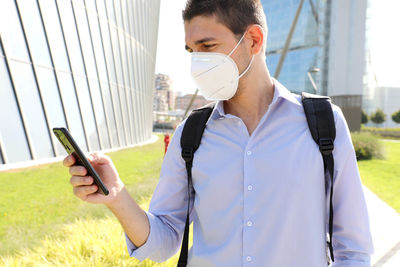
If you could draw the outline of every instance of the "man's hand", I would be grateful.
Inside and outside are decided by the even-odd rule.
[[[87,171],[85,167],[75,165],[76,159],[71,155],[66,157],[63,162],[64,166],[69,167],[69,171],[72,176],[70,182],[73,186],[73,192],[78,198],[91,203],[100,203],[105,204],[108,206],[113,204],[117,199],[124,186],[118,175],[118,174],[114,165],[109,157],[101,153],[91,153],[88,158],[89,161],[98,174],[109,191],[109,195],[106,196],[100,193],[96,193],[99,187],[94,183],[94,179],[90,176],[87,176]]]

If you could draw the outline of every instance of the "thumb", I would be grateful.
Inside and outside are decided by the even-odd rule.
[[[107,156],[102,153],[96,152],[89,154],[88,159],[90,163],[97,164],[107,164],[111,163],[111,159]]]

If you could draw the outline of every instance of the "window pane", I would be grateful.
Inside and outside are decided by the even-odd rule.
[[[40,88],[41,88],[44,105],[45,105],[51,129],[55,127],[67,127],[61,102],[60,96],[54,74],[53,70],[41,67],[37,67],[36,71]],[[56,147],[57,155],[66,155],[65,151],[61,144],[57,141],[55,141]],[[55,138],[51,137],[55,140]]]
[[[127,59],[125,42],[124,33],[122,30],[118,30],[119,40],[121,52],[122,66],[123,72],[123,76],[124,80],[123,83],[125,87],[131,86],[129,84],[129,76],[127,63]]]
[[[72,69],[72,72],[76,74],[85,75],[84,67],[83,63],[82,54],[80,49],[80,45],[77,33],[76,26],[73,13],[72,12],[71,2],[63,0],[57,0],[58,6],[60,13],[63,28],[65,35],[66,42]]]
[[[117,80],[118,84],[122,85],[124,82],[122,75],[122,62],[121,60],[119,38],[117,30],[115,27],[111,27],[112,46],[113,48],[114,58],[116,70]]]
[[[109,23],[110,21],[111,25],[116,25],[115,13],[114,12],[113,1],[105,1],[106,3],[106,7]]]
[[[28,62],[30,61],[29,58],[25,41],[23,34],[21,25],[17,11],[14,1],[1,1],[0,16],[0,25],[2,25],[1,31],[1,37],[8,57],[15,58]]]
[[[88,27],[86,13],[83,5],[77,3],[77,1],[73,1],[73,6],[75,13],[79,35],[81,45],[83,54],[85,67],[86,67],[87,77],[95,79],[98,79],[94,59],[93,50],[91,42],[90,33]]]
[[[125,133],[123,124],[122,119],[122,112],[120,102],[119,93],[118,93],[116,85],[112,84],[112,91],[114,104],[115,112],[117,116],[117,126],[118,130],[121,140],[122,144],[119,145],[121,146],[125,146],[126,144],[125,137]]]
[[[22,121],[19,112],[9,76],[6,66],[4,58],[0,58],[0,131],[3,141],[4,147],[1,148],[6,155],[10,163],[30,160],[30,154],[23,127]]]
[[[3,161],[2,152],[1,154],[2,150],[2,148],[0,145],[0,164],[4,164],[4,159]]]
[[[117,81],[114,62],[113,52],[111,44],[111,39],[109,31],[109,25],[106,20],[101,19],[100,22],[102,37],[103,44],[104,46],[104,50],[106,57],[106,62],[110,81],[113,83],[117,83]]]
[[[36,1],[23,1],[19,0],[18,5],[27,37],[28,43],[32,57],[33,63],[51,67],[51,62],[48,48],[38,7]]]
[[[99,78],[101,81],[108,82],[104,56],[103,45],[101,40],[101,36],[99,26],[98,18],[96,13],[94,12],[96,11],[95,6],[93,0],[87,2],[88,15],[90,30],[92,35],[93,47],[95,54],[96,63],[97,67],[98,73]]]
[[[118,88],[121,101],[122,108],[123,114],[123,120],[126,133],[126,140],[127,144],[131,143],[129,141],[131,137],[130,138],[129,129],[129,119],[126,99],[126,95],[125,88],[121,86]]]
[[[82,122],[79,108],[77,99],[71,74],[62,72],[57,72],[57,75],[60,87],[61,94],[67,118],[69,129],[75,140],[83,151],[88,151],[86,140],[84,134]]]
[[[119,27],[121,30],[123,27],[121,15],[121,7],[120,2],[119,0],[115,0],[111,2],[115,3],[114,4],[115,10],[114,8],[116,15],[118,28]]]
[[[52,147],[50,141],[50,137],[45,118],[42,105],[36,85],[32,70],[32,65],[27,64],[10,60],[10,67],[15,85],[18,93],[23,114],[26,120],[27,130],[29,133],[32,140],[32,144],[36,158],[44,158],[53,157]]]
[[[103,107],[103,102],[98,82],[97,80],[89,80],[91,95],[96,118],[99,127],[100,137],[104,146],[104,148],[110,148],[110,143],[109,143],[107,127],[106,123],[104,110]]]
[[[78,98],[82,114],[84,124],[87,137],[89,141],[91,151],[98,150],[100,149],[99,143],[93,111],[86,78],[79,76],[74,76],[75,81],[78,95]]]
[[[59,17],[57,12],[57,8],[54,1],[43,0],[39,0],[41,12],[44,20],[45,28],[50,46],[51,51],[55,68],[58,70],[70,71],[70,68],[66,51],[64,40],[62,33],[61,28]]]
[[[111,94],[111,90],[108,85],[109,84],[103,83],[102,82],[101,87],[103,92],[104,100],[106,108],[106,112],[109,120],[108,119],[109,128],[111,133],[111,137],[113,145],[113,147],[118,147],[119,145],[117,130],[116,120],[114,115],[114,111]]]
[[[1,41],[0,43],[0,56],[4,56],[3,48],[1,44]],[[0,36],[0,38],[1,38],[1,37]]]

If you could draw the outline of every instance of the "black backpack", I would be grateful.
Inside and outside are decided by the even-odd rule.
[[[330,200],[329,223],[329,237],[327,242],[330,253],[330,259],[334,261],[332,242],[333,216],[333,207],[332,203],[333,187],[333,179],[334,161],[332,153],[334,147],[334,143],[336,132],[331,102],[329,97],[314,95],[302,92],[302,102],[311,134],[313,138],[318,145],[323,158],[325,175],[325,184],[330,184]],[[213,110],[213,104],[199,109],[193,110],[185,123],[181,138],[182,157],[186,165],[188,180],[188,192],[189,196],[188,200],[190,200],[190,187],[192,183],[192,171],[193,155],[200,145],[202,136],[208,120]],[[189,202],[188,204],[187,215],[180,256],[178,263],[178,267],[184,267],[187,265],[189,232]],[[328,190],[326,185],[326,194]]]

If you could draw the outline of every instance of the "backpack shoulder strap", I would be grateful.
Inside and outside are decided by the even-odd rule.
[[[333,184],[334,162],[332,152],[334,148],[334,142],[336,135],[336,131],[333,113],[330,98],[302,92],[302,101],[308,124],[311,134],[314,140],[318,145],[324,162],[325,177],[330,178],[329,217],[329,238],[327,242],[329,247],[331,260],[334,261],[332,241],[333,223],[333,205],[332,201],[333,193]]]
[[[182,133],[181,140],[181,146],[182,150],[181,155],[185,162],[186,166],[188,181],[188,206],[185,227],[182,244],[181,251],[178,263],[178,267],[186,267],[187,263],[188,253],[189,227],[189,219],[190,197],[190,186],[192,182],[192,172],[193,156],[195,152],[199,147],[206,124],[212,112],[214,105],[209,105],[202,108],[192,111],[186,121]]]

